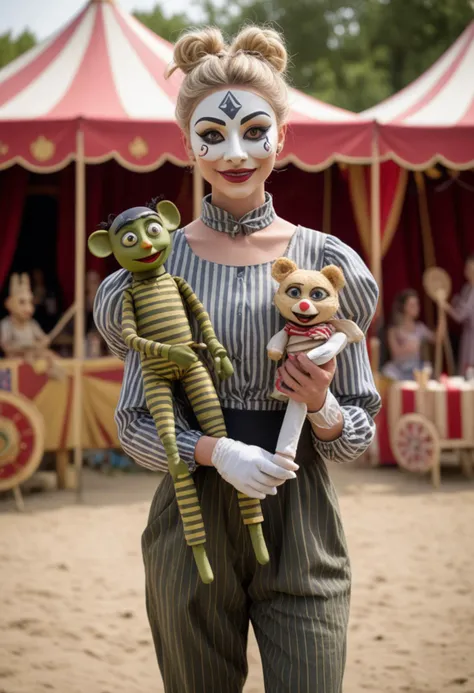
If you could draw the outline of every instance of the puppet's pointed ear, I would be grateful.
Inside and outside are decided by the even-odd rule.
[[[88,239],[88,247],[91,253],[95,256],[101,258],[109,257],[112,253],[112,248],[110,242],[109,235],[107,230],[98,230],[90,235]]]
[[[172,231],[178,228],[180,224],[180,215],[179,211],[175,205],[172,202],[165,200],[158,202],[156,209],[162,221],[163,225],[168,231]]]

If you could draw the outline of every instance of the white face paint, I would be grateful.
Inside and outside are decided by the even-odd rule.
[[[237,89],[224,89],[211,94],[199,103],[191,117],[190,129],[191,147],[196,158],[212,161],[223,159],[232,163],[248,162],[249,158],[261,159],[266,158],[275,153],[278,141],[278,129],[276,116],[270,104],[258,95],[250,91]]]

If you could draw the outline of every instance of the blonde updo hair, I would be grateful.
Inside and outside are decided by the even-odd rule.
[[[176,118],[183,131],[189,132],[189,124],[192,113],[199,102],[211,91],[231,85],[246,87],[257,92],[270,103],[276,115],[279,126],[286,122],[289,110],[288,90],[284,75],[287,65],[287,52],[281,35],[276,31],[249,25],[238,34],[230,45],[226,44],[219,29],[210,27],[197,31],[190,31],[181,36],[174,48],[173,62],[168,72],[168,77],[177,69],[181,69],[186,75],[179,92],[176,108]]]

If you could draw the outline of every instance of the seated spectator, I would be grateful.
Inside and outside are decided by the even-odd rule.
[[[383,367],[382,372],[385,376],[394,380],[414,380],[414,369],[419,369],[423,367],[422,350],[423,342],[435,343],[436,339],[436,334],[418,319],[420,312],[420,303],[418,294],[415,290],[407,289],[398,294],[394,301],[391,324],[387,331],[387,341],[391,360]]]

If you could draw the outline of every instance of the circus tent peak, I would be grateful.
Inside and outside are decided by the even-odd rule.
[[[474,22],[473,20],[446,52],[421,76],[399,92],[377,105],[361,113],[363,117],[376,120],[380,127],[380,152],[384,158],[392,157],[403,165],[415,168],[425,168],[438,161],[454,168],[468,168],[474,165]]]
[[[57,32],[0,70],[0,120],[1,124],[0,169],[17,162],[35,170],[54,170],[67,164],[75,156],[77,131],[80,127],[84,134],[86,160],[91,163],[114,157],[124,165],[139,170],[153,169],[165,158],[183,165],[188,163],[180,132],[176,124],[174,114],[176,99],[183,76],[178,70],[166,80],[165,73],[172,60],[173,45],[152,32],[113,0],[91,0],[74,18]],[[333,160],[362,161],[370,158],[370,123],[361,117],[290,89],[290,127],[283,158],[310,169],[323,167]]]

